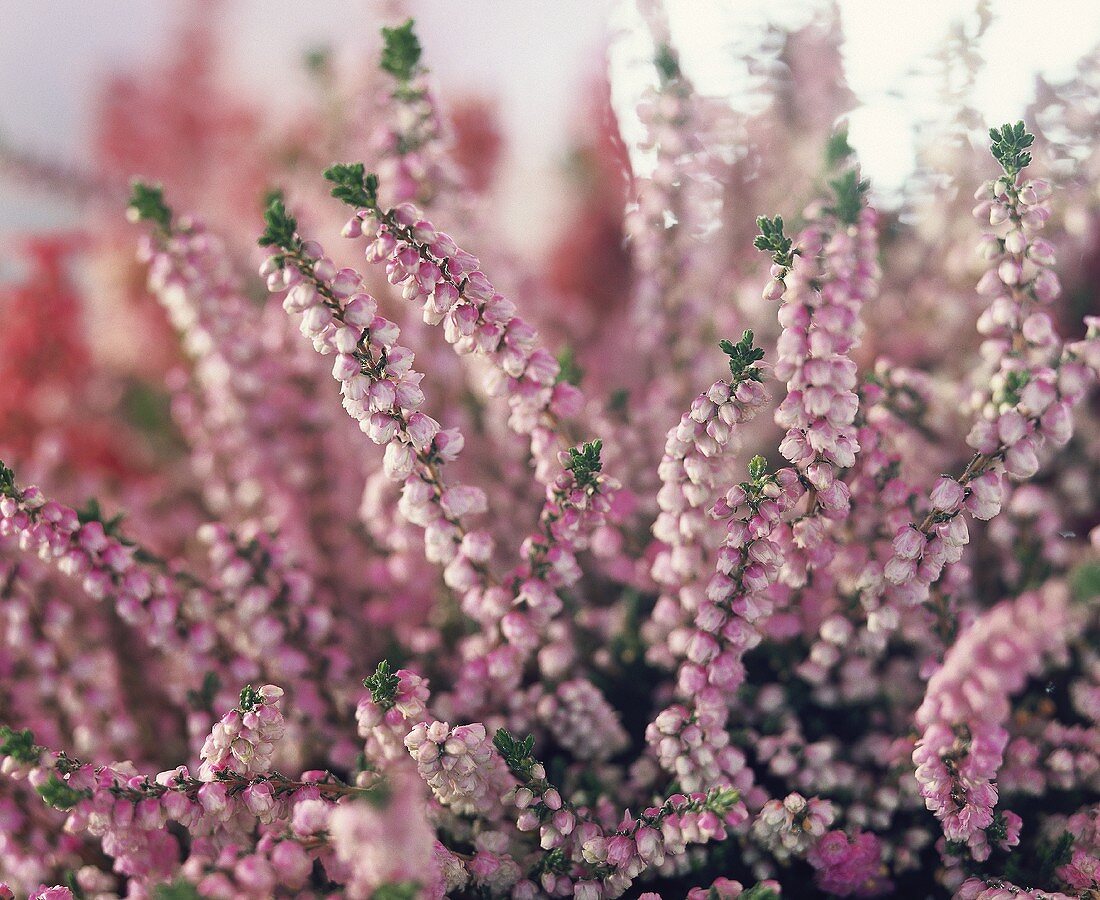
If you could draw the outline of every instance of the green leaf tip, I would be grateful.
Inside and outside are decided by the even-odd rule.
[[[1005,124],[999,129],[990,129],[991,147],[992,155],[1002,167],[1007,176],[1014,177],[1032,161],[1032,154],[1026,150],[1033,144],[1034,136],[1026,130],[1023,121],[1018,121],[1015,125]]]
[[[327,76],[331,71],[332,49],[328,46],[317,46],[307,50],[302,59],[307,72],[315,76]]]
[[[833,132],[826,143],[825,154],[826,167],[833,170],[841,163],[850,158],[855,152],[848,139],[849,133],[846,124]]]
[[[0,727],[0,756],[9,756],[19,762],[28,763],[36,762],[45,748],[35,745],[33,732],[29,729],[18,731],[5,725]]]
[[[753,346],[754,334],[750,329],[743,332],[741,340],[735,344],[727,340],[719,341],[719,348],[730,357],[729,364],[734,386],[747,380],[763,381],[760,369],[754,364],[764,357],[764,350]]]
[[[132,184],[130,198],[127,209],[127,217],[133,222],[151,222],[165,232],[170,230],[172,218],[172,213],[164,199],[162,187],[135,180]]]
[[[741,900],[779,900],[779,894],[771,888],[761,884],[757,884],[741,894]]]
[[[531,734],[522,739],[517,739],[504,728],[499,728],[493,738],[493,743],[510,770],[514,773],[526,774],[534,763],[531,755],[534,744],[534,738]]]
[[[0,461],[0,495],[11,496],[15,494],[15,474],[13,470]]]
[[[1090,561],[1078,565],[1070,574],[1070,582],[1072,594],[1077,601],[1088,602],[1100,597],[1100,562]]]
[[[381,31],[383,40],[383,48],[380,60],[380,68],[402,82],[407,82],[417,73],[422,50],[420,43],[415,33],[415,21],[411,18],[401,25],[393,28],[383,27]]]
[[[755,237],[753,244],[756,249],[770,253],[774,263],[786,269],[790,269],[793,265],[794,256],[798,254],[798,250],[792,249],[792,240],[784,234],[784,224],[782,216],[777,215],[773,219],[766,216],[759,216],[756,221],[760,234]]]
[[[50,779],[37,787],[37,792],[45,803],[52,808],[64,811],[70,810],[81,800],[90,796],[91,792],[87,790],[81,791],[72,788],[64,781],[55,774],[51,774]]]
[[[239,704],[238,709],[242,712],[250,712],[262,704],[262,698],[260,693],[249,684],[242,689],[239,696]]]
[[[750,460],[748,467],[749,474],[753,481],[758,481],[766,475],[767,471],[767,461],[763,456],[757,455]]]
[[[84,524],[91,522],[99,522],[102,526],[106,535],[119,539],[121,535],[121,527],[125,517],[125,513],[119,513],[112,517],[106,517],[97,498],[92,497],[87,499],[84,505],[76,510],[79,523]]]
[[[834,216],[843,223],[847,225],[855,225],[858,221],[860,213],[864,205],[866,194],[869,188],[869,181],[859,179],[859,172],[853,168],[848,170],[836,179],[830,180],[829,184],[834,196],[834,201],[832,205],[825,208],[825,212]]]
[[[370,692],[373,703],[386,710],[390,709],[395,705],[399,679],[393,672],[388,660],[382,660],[378,664],[374,673],[363,681],[363,685]]]
[[[587,443],[579,447],[568,448],[569,460],[564,467],[571,471],[578,485],[583,488],[594,487],[597,482],[597,477],[602,468],[601,454],[602,448],[602,441],[598,439]]]
[[[421,895],[420,884],[416,882],[407,881],[396,883],[388,883],[379,886],[371,896],[371,900],[414,900]]]
[[[195,886],[182,879],[172,882],[159,885],[155,887],[152,894],[153,900],[200,900],[201,896]]]
[[[584,375],[584,369],[578,364],[573,347],[566,345],[558,356],[559,371],[555,384],[564,382],[578,387]]]
[[[662,84],[666,84],[682,75],[677,54],[668,44],[662,44],[658,48],[654,57],[654,64],[659,74]]]
[[[366,172],[364,163],[352,163],[334,164],[324,171],[324,178],[334,184],[330,195],[355,208],[377,209],[377,196],[379,181],[377,174]]]
[[[264,214],[265,229],[258,242],[261,247],[276,247],[289,251],[295,250],[301,242],[297,235],[297,221],[287,210],[282,193],[278,191],[274,191],[269,194],[270,199]]]

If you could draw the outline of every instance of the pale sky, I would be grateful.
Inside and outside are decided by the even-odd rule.
[[[596,66],[610,26],[630,27],[633,0],[424,0],[402,4],[387,0],[417,16],[427,62],[440,82],[456,90],[497,94],[512,144],[508,184],[514,215],[550,219],[556,206],[546,174],[559,164],[578,110],[575,98]],[[104,72],[153,60],[171,38],[176,0],[0,0],[0,139],[65,160],[79,163],[81,143],[89,128],[89,89]],[[973,14],[974,0],[839,0],[847,39],[845,54],[848,80],[866,106],[851,117],[851,138],[873,183],[888,190],[902,181],[912,166],[911,133],[915,122],[929,111],[930,89],[911,76],[941,43],[953,19]],[[343,47],[354,64],[356,47],[372,48],[380,4],[359,0],[231,0],[225,30],[232,52],[226,54],[227,73],[268,104],[296,84],[302,51],[326,41]],[[997,20],[981,44],[987,65],[976,87],[975,104],[991,123],[1020,118],[1036,71],[1055,76],[1068,74],[1077,58],[1100,42],[1100,3],[1095,0],[1044,0],[1039,14],[1035,0],[991,0]],[[736,90],[731,48],[772,21],[796,25],[814,4],[808,0],[668,0],[684,67],[702,90],[718,93]],[[60,221],[66,211],[0,182],[0,231]],[[628,74],[618,98],[628,135],[631,127],[628,98],[643,82]],[[612,53],[630,57],[618,42]],[[364,51],[363,65],[374,65],[373,57]]]
[[[933,113],[937,100],[933,79],[916,75],[928,71],[929,56],[941,47],[954,22],[976,23],[977,0],[838,0],[846,42],[844,51],[846,78],[863,105],[850,116],[850,138],[874,187],[896,190],[914,168],[913,132],[917,122]],[[994,21],[979,45],[985,64],[974,87],[972,104],[992,126],[1021,118],[1031,96],[1036,72],[1054,78],[1070,76],[1079,57],[1100,45],[1100,0],[990,0]],[[682,65],[700,91],[721,95],[736,90],[744,75],[736,68],[730,48],[748,43],[770,22],[795,27],[805,21],[817,4],[803,0],[668,0],[673,40],[680,50]],[[632,2],[626,1],[613,10],[613,22],[634,36],[612,50],[612,59],[624,72],[644,68],[649,49]],[[616,94],[623,129],[633,129],[628,89]]]

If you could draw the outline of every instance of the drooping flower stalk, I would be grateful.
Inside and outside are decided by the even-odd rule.
[[[941,476],[929,495],[930,510],[920,523],[900,528],[894,540],[894,556],[886,568],[887,578],[903,588],[910,603],[922,603],[947,564],[959,560],[970,536],[962,512],[986,521],[999,513],[1004,497],[1004,476],[1023,480],[1035,475],[1039,465],[1037,452],[1045,442],[1062,447],[1072,435],[1071,411],[1100,371],[1100,323],[1093,322],[1085,339],[1065,346],[1055,331],[1051,317],[1043,310],[1061,293],[1057,277],[1049,267],[1054,261],[1053,247],[1036,235],[1049,217],[1049,185],[1024,177],[1033,138],[1020,123],[992,131],[994,157],[1002,164],[1003,175],[980,188],[975,213],[1003,232],[984,236],[982,247],[993,264],[978,284],[979,293],[993,298],[979,322],[979,330],[987,335],[982,356],[997,363],[986,388],[977,393],[978,418],[966,441],[976,452],[959,477]]]
[[[391,193],[388,199],[395,205],[408,202],[430,209],[438,202],[456,203],[463,197],[461,176],[449,155],[449,141],[443,113],[430,85],[427,71],[421,63],[422,49],[416,33],[414,20],[408,19],[401,26],[382,28],[383,47],[379,66],[393,81],[379,126],[375,124],[372,140],[377,146],[379,175]]]
[[[576,387],[558,379],[560,365],[551,353],[539,345],[537,332],[516,314],[515,305],[498,293],[480,268],[477,258],[458,247],[448,234],[439,231],[408,202],[386,210],[378,205],[378,178],[365,173],[362,164],[332,166],[325,175],[334,184],[333,195],[358,210],[343,232],[348,237],[364,236],[371,241],[366,251],[369,262],[385,262],[388,280],[401,287],[405,300],[423,302],[425,322],[443,325],[445,337],[457,353],[486,355],[492,364],[489,393],[507,397],[511,410],[509,423],[515,432],[528,436],[537,479],[550,484],[559,468],[556,454],[569,446],[561,420],[579,413],[583,399]]]
[[[766,589],[775,582],[782,558],[780,546],[771,539],[785,513],[791,511],[805,494],[797,473],[787,467],[771,475],[763,457],[755,457],[749,465],[749,480],[732,488],[715,506],[713,514],[725,522],[727,534],[718,553],[717,570],[707,586],[705,598],[695,611],[693,627],[682,648],[684,659],[677,673],[677,692],[686,702],[668,707],[647,727],[646,738],[662,765],[684,787],[692,790],[717,782],[747,788],[752,779],[742,752],[731,745],[726,727],[729,716],[729,697],[746,677],[741,657],[761,640],[757,625],[773,606]]]
[[[677,626],[700,605],[704,589],[710,551],[708,509],[715,500],[716,487],[729,470],[727,456],[736,445],[739,427],[752,419],[767,400],[761,368],[756,365],[764,353],[753,345],[753,332],[746,331],[737,345],[724,340],[719,346],[729,356],[730,378],[717,381],[693,401],[691,409],[667,434],[664,454],[658,472],[661,484],[657,499],[661,511],[653,525],[653,534],[661,544],[652,566],[652,577],[663,588],[653,613],[653,624],[665,630]],[[673,657],[652,630],[651,660],[673,665]]]
[[[460,431],[445,428],[420,410],[425,397],[419,385],[423,375],[413,369],[413,351],[398,344],[399,326],[377,314],[377,302],[362,290],[362,278],[352,269],[338,269],[317,243],[303,241],[297,232],[297,223],[278,198],[267,209],[268,228],[260,243],[279,249],[264,262],[261,272],[273,292],[287,291],[284,306],[289,313],[301,315],[300,328],[321,354],[334,354],[333,377],[340,382],[344,408],[372,441],[385,447],[383,466],[390,479],[403,485],[402,513],[425,531],[425,550],[429,560],[444,565],[447,572],[471,572],[479,583],[487,584],[490,576],[485,561],[492,552],[492,537],[485,532],[468,530],[466,519],[486,510],[485,494],[478,488],[461,484],[448,487],[442,476],[442,465],[456,458],[465,443]]]
[[[1078,624],[1064,587],[1053,585],[1000,604],[979,618],[950,649],[941,669],[930,678],[925,698],[915,717],[923,731],[913,757],[926,806],[938,816],[949,841],[967,843],[991,827],[998,798],[996,779],[1008,738],[1005,725],[1010,713],[1009,699],[1032,677],[1039,675],[1049,663],[1064,660],[1066,641]]]

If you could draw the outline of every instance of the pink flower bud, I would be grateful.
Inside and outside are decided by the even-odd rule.
[[[942,476],[937,482],[930,494],[930,502],[935,510],[943,512],[951,512],[958,508],[964,498],[964,489],[957,481],[947,476]]]

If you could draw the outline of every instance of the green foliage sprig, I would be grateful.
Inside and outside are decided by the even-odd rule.
[[[682,76],[677,54],[670,46],[663,44],[658,48],[654,58],[654,64],[658,72],[662,84],[665,84]]]
[[[0,727],[0,756],[7,756],[23,763],[36,763],[45,748],[35,744],[33,732],[29,729],[18,731],[4,725]]]
[[[37,787],[37,792],[45,803],[52,808],[64,811],[70,810],[81,800],[91,796],[91,790],[77,790],[71,787],[55,774],[51,774],[50,779]]]
[[[571,346],[565,346],[558,356],[559,372],[555,383],[568,383],[574,386],[579,386],[584,374],[584,369],[578,364],[575,353]]]
[[[364,687],[369,690],[373,702],[384,710],[389,710],[395,705],[399,679],[392,671],[390,664],[387,660],[382,660],[378,664],[373,675],[367,677],[363,682]]]
[[[534,738],[531,734],[522,739],[517,739],[504,728],[499,728],[495,734],[493,740],[494,745],[512,773],[525,782],[531,777],[531,771],[538,762],[531,756],[534,744]]]
[[[132,183],[131,194],[127,210],[127,216],[134,222],[150,221],[165,233],[170,232],[172,220],[172,211],[165,201],[162,187],[136,180]]]
[[[182,879],[173,882],[159,885],[153,890],[153,900],[200,900],[201,896],[195,886]]]
[[[415,21],[411,18],[401,25],[393,28],[382,27],[383,48],[380,60],[380,68],[402,82],[407,82],[417,73],[422,50],[420,43],[414,31]]]
[[[125,517],[125,513],[119,513],[112,517],[105,517],[99,502],[97,498],[92,497],[87,500],[82,508],[77,509],[78,520],[82,525],[91,522],[98,522],[103,526],[104,532],[107,536],[120,539],[121,533],[121,527]]]
[[[415,900],[420,894],[420,884],[415,882],[386,883],[378,887],[371,896],[371,900]]]
[[[569,448],[569,460],[564,467],[571,471],[578,485],[583,488],[593,487],[597,484],[598,476],[602,468],[601,454],[602,448],[602,441],[598,439],[587,443],[580,447]]]
[[[276,193],[270,200],[264,214],[265,229],[258,241],[259,245],[263,247],[278,247],[290,253],[300,251],[302,242],[297,233],[297,220],[286,208],[282,194]]]
[[[846,126],[835,130],[826,143],[825,155],[826,169],[833,170],[841,163],[853,156],[855,152],[848,139],[848,130]]]
[[[239,696],[239,704],[238,709],[242,712],[249,712],[255,709],[262,704],[262,698],[259,692],[249,684],[242,689]]]
[[[14,471],[6,466],[1,460],[0,462],[0,495],[9,496],[14,496],[16,493]]]
[[[999,129],[990,129],[991,147],[992,155],[1002,167],[1006,175],[1013,178],[1032,161],[1032,154],[1026,150],[1033,144],[1034,136],[1026,130],[1023,121],[1018,121],[1015,125],[1005,124]]]
[[[760,233],[754,240],[754,247],[759,250],[770,253],[775,264],[785,269],[793,268],[794,256],[799,254],[799,250],[793,248],[793,241],[785,235],[783,217],[778,215],[773,218],[762,216],[757,218],[756,223]]]
[[[373,173],[366,173],[364,163],[335,164],[324,171],[324,178],[334,184],[331,193],[333,197],[355,208],[376,210],[378,206],[377,197],[379,182],[377,175]]]
[[[855,225],[858,221],[860,213],[864,205],[865,196],[869,188],[869,182],[860,179],[857,169],[853,168],[848,170],[836,179],[830,180],[829,184],[834,196],[833,204],[825,208],[826,213],[834,216],[843,223],[847,225]]]
[[[730,357],[729,362],[730,371],[735,385],[747,380],[763,381],[761,370],[754,364],[764,357],[764,350],[753,346],[754,334],[751,330],[745,330],[743,334],[741,340],[735,344],[726,339],[719,342],[720,349]]]

